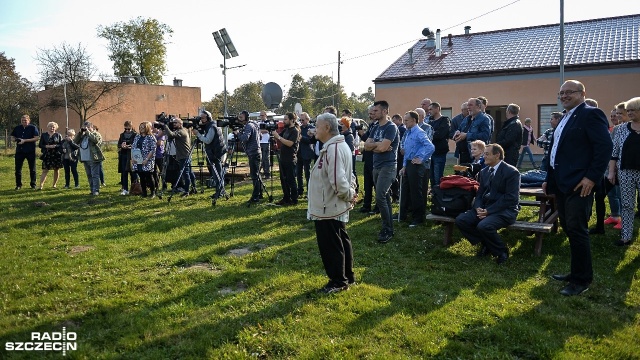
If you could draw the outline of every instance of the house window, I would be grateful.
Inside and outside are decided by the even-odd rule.
[[[452,108],[441,108],[441,115],[444,116],[448,117],[449,119],[453,118],[452,112]]]
[[[558,107],[557,103],[552,105],[539,105],[538,108],[539,108],[538,112],[539,116],[538,129],[538,134],[543,134],[546,130],[550,128],[551,126],[549,121],[551,117],[551,112],[558,111]]]

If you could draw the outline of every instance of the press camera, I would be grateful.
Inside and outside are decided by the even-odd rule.
[[[217,126],[221,128],[229,126],[230,127],[234,130],[238,130],[244,127],[244,124],[240,123],[237,116],[235,115],[229,115],[231,116],[226,116],[218,117],[217,124]]]

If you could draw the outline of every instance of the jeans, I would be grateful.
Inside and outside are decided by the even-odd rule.
[[[312,159],[303,159],[299,157],[296,165],[297,187],[298,195],[302,195],[304,192],[304,184],[307,184],[308,188],[308,183],[310,176],[310,170]],[[302,179],[303,171],[306,180],[303,184],[303,177]]]
[[[184,189],[187,193],[190,191],[192,180],[192,174],[194,178],[195,176],[191,170],[190,164],[191,160],[192,159],[186,158],[182,159],[178,159],[179,166],[182,172],[181,177],[181,179],[184,183]],[[176,183],[175,188],[179,185]]]
[[[265,177],[270,177],[271,173],[270,172],[270,143],[260,143],[261,153],[261,165],[262,171]]]
[[[430,166],[431,173],[431,186],[439,186],[440,181],[441,177],[443,177],[446,164],[446,153],[441,155],[432,155],[431,160],[431,168]],[[425,191],[429,191],[426,188]]]
[[[248,159],[250,171],[250,176],[252,180],[253,185],[253,189],[251,199],[253,201],[259,200],[262,194],[262,182],[260,178],[261,152],[253,155],[248,155]]]
[[[373,190],[375,186],[375,183],[373,179],[373,169],[372,160],[364,161],[364,174],[363,172],[364,180],[364,189],[363,208],[371,210],[373,194]]]
[[[91,193],[95,194],[99,193],[101,183],[100,180],[100,171],[102,163],[101,161],[85,161],[83,163],[88,180]]]
[[[393,226],[391,202],[390,188],[396,176],[396,165],[379,168],[373,168],[373,176],[376,192],[376,203],[380,211],[382,222],[382,231],[393,234]]]
[[[535,169],[536,165],[536,164],[533,158],[533,155],[529,146],[524,146],[520,154],[517,165],[516,167],[520,168],[525,154],[526,152],[529,156],[530,161]]]
[[[35,152],[31,153],[17,152],[15,155],[15,169],[16,187],[22,187],[22,169],[25,158],[28,163],[30,178],[30,186],[34,189],[36,185],[36,156]]]
[[[71,173],[73,176],[75,187],[79,187],[79,182],[77,168],[77,164],[78,164],[77,160],[73,161],[69,159],[63,159],[63,165],[65,176],[65,187],[69,187],[70,185],[70,181]]]

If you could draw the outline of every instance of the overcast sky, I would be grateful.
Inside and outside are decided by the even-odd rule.
[[[202,87],[202,100],[208,100],[223,90],[222,57],[210,33],[225,27],[239,53],[239,57],[227,60],[227,67],[247,65],[227,71],[227,89],[231,92],[238,86],[251,81],[276,82],[286,91],[294,74],[299,73],[306,79],[317,74],[332,76],[337,82],[338,70],[338,50],[342,55],[341,82],[348,94],[365,92],[375,78],[419,39],[423,28],[441,29],[443,36],[464,34],[464,25],[471,25],[471,33],[559,23],[560,0],[418,1],[345,0],[305,1],[279,0],[270,1],[242,0],[228,1],[164,0],[148,1],[116,0],[91,2],[75,0],[3,0],[0,6],[0,51],[10,58],[14,58],[17,72],[33,82],[38,82],[38,67],[34,59],[38,49],[51,48],[65,42],[75,46],[80,42],[86,47],[94,62],[102,72],[113,73],[106,48],[107,41],[96,36],[98,25],[109,25],[139,17],[153,18],[170,26],[174,31],[167,48],[168,71],[164,83],[170,86],[174,77],[183,80],[183,86]],[[640,1],[622,0],[594,1],[564,0],[565,22],[640,13]]]

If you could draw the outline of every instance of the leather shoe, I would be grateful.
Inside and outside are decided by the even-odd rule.
[[[584,285],[580,285],[572,283],[567,284],[564,288],[560,290],[560,293],[565,296],[573,296],[578,295],[588,290],[588,286]]]
[[[506,253],[501,253],[501,254],[497,256],[496,261],[497,264],[500,265],[504,264],[508,260],[509,254],[505,252]]]
[[[490,255],[490,253],[488,249],[485,245],[481,244],[479,249],[478,250],[476,254],[477,257],[484,257]]]
[[[553,274],[552,277],[552,279],[559,281],[569,281],[570,279],[570,274]]]

